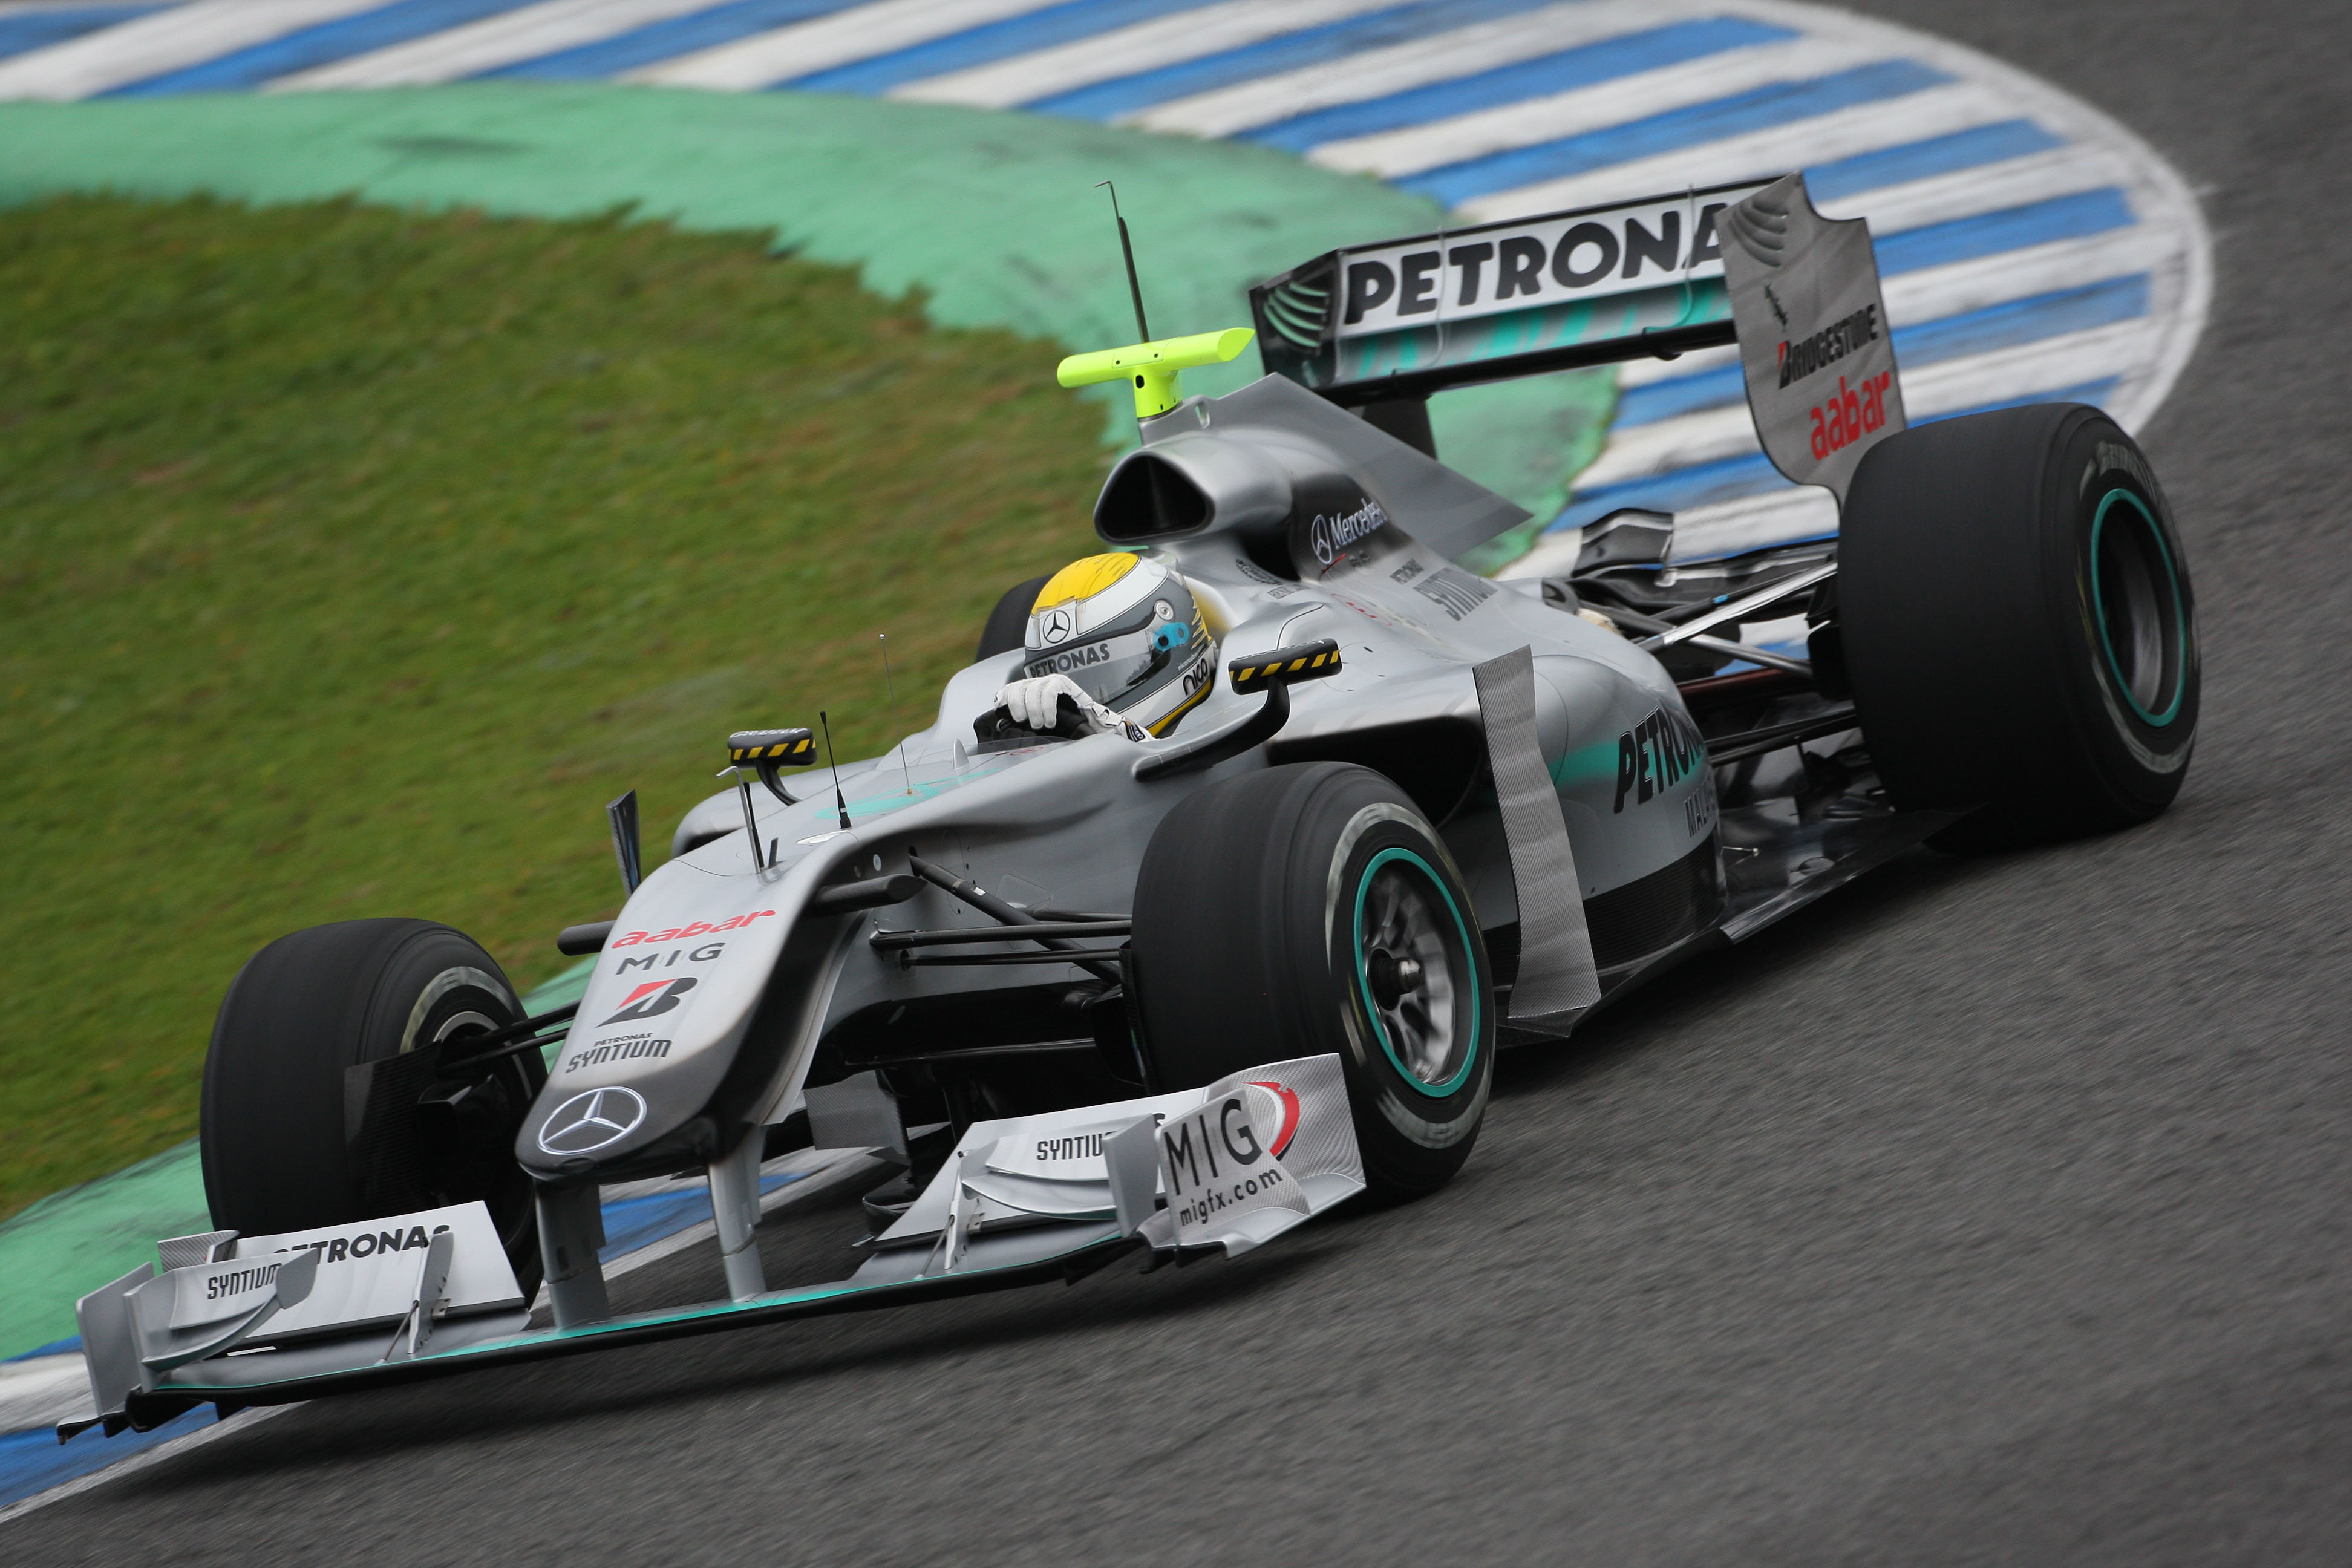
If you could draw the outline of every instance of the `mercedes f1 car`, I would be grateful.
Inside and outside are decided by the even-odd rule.
[[[1554,1041],[1649,977],[1758,931],[1913,845],[2102,831],[2158,814],[2179,788],[2198,722],[2199,652],[2189,577],[2167,500],[2133,439],[2094,407],[2024,405],[1907,428],[1866,228],[1820,218],[1795,177],[1330,252],[1252,292],[1265,378],[1224,397],[1184,397],[1178,373],[1239,353],[1252,330],[1150,342],[1065,361],[1063,383],[1131,383],[1142,440],[1112,468],[1093,512],[1103,545],[1180,579],[1193,608],[1121,642],[1038,647],[1075,626],[1030,583],[1011,592],[924,731],[827,777],[806,730],[745,731],[729,738],[729,787],[686,816],[667,863],[642,875],[633,795],[611,811],[627,899],[618,919],[565,931],[562,949],[598,956],[578,1008],[527,1018],[496,962],[457,931],[419,920],[362,920],[294,932],[253,957],[221,1004],[204,1079],[202,1156],[215,1231],[162,1242],[159,1258],[79,1302],[99,1421],[143,1428],[204,1401],[226,1410],[684,1333],[1080,1274],[1124,1254],[1155,1264],[1254,1247],[1360,1192],[1403,1199],[1448,1181],[1477,1140],[1498,1046]],[[1436,460],[1426,400],[1447,387],[1585,364],[1734,347],[1762,447],[1782,472],[1838,501],[1838,530],[1707,560],[1655,511],[1601,518],[1556,575],[1493,581],[1454,563],[1528,514]],[[682,1172],[705,1177],[727,1299],[616,1311],[604,1279],[601,1192]],[[772,1282],[761,1249],[761,1163],[805,1147],[869,1151],[847,1266],[814,1281]],[[1101,659],[1181,683],[1150,724],[1083,725],[1066,700],[1017,713],[1000,692]]]

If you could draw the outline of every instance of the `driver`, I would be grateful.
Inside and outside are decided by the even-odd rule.
[[[1115,552],[1075,561],[1050,578],[1035,600],[1027,626],[1022,677],[1001,689],[995,700],[1014,722],[1038,731],[1118,732],[1136,741],[1168,735],[1213,688],[1216,644],[1184,579],[1159,563],[1139,555]]]

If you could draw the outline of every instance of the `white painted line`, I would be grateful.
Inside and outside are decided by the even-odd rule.
[[[0,18],[28,15],[101,8],[122,3],[122,0],[0,0]]]
[[[1860,192],[1833,200],[1815,200],[1817,209],[1834,218],[1867,217],[1876,238],[1934,224],[2111,186],[2128,186],[2132,174],[2123,160],[2105,150],[2070,145],[1921,180]]]
[[[886,95],[903,100],[1005,108],[1076,88],[1170,65],[1393,5],[1396,0],[1229,0],[1224,4],[1165,16],[1008,60],[997,61],[902,85]]]
[[[1840,521],[1835,499],[1826,489],[1804,486],[1694,508],[1676,514],[1669,562],[1712,560],[1804,539],[1819,538],[1835,533]]]
[[[1764,130],[1467,200],[1456,209],[1467,218],[1485,221],[1596,205],[1633,195],[1780,174],[1797,168],[2017,117],[2019,108],[1979,84],[1961,82],[1786,122]]]
[[[1988,307],[2147,270],[2170,259],[2161,252],[2162,238],[2138,226],[2080,239],[2052,242],[1885,279],[1881,286],[1889,320],[1900,326],[1932,321]],[[1619,367],[1620,386],[1632,387],[1680,378],[1738,363],[1736,344],[1691,352],[1674,361],[1647,359],[1627,362]]]
[[[24,1431],[90,1414],[90,1394],[85,1358],[77,1352],[26,1362],[0,1363],[0,1432]],[[253,1423],[300,1407],[300,1403],[251,1409],[159,1446],[130,1453],[121,1461],[0,1509],[0,1524],[236,1431],[247,1430]],[[762,1163],[763,1177],[793,1173],[802,1178],[761,1194],[762,1218],[827,1192],[879,1164],[867,1150],[801,1150]],[[604,1263],[602,1272],[610,1280],[715,1238],[715,1221],[708,1219]],[[682,1192],[705,1185],[701,1181],[661,1178],[605,1188],[606,1201],[616,1202],[663,1192]],[[533,1304],[534,1311],[547,1305],[544,1285]]]
[[[277,79],[264,91],[344,89],[437,84],[455,80],[614,36],[653,22],[708,8],[710,0],[544,0],[544,2]]]
[[[618,80],[730,90],[754,90],[819,70],[872,58],[1041,8],[1044,0],[882,0],[873,4],[740,39],[625,73]]]
[[[2160,252],[2152,255],[2162,240],[2137,226],[2107,234],[2021,248],[1883,279],[1882,290],[1890,321],[1900,326],[1935,321],[1980,309],[2146,271],[2168,260]],[[1737,345],[1694,351],[1672,361],[1647,359],[1626,362],[1619,367],[1620,387],[1642,386],[1696,374],[1738,363]]]
[[[1619,366],[1619,386],[1629,387],[1683,377],[1739,363],[1738,345],[1732,344],[1689,352],[1672,361],[1652,358],[1625,362]]]
[[[1163,103],[1123,118],[1121,122],[1160,132],[1221,137],[1343,103],[1359,102],[1543,56],[1623,33],[1665,25],[1696,15],[1718,14],[1723,7],[1691,0],[1573,0],[1568,3],[1423,39],[1375,49]]]
[[[1799,82],[1890,58],[1866,45],[1811,37],[1740,48],[1564,92],[1380,134],[1323,143],[1308,152],[1308,161],[1325,167],[1397,179],[1447,164],[1613,127],[1768,86]],[[1618,180],[1612,186],[1615,200],[1649,193]]]
[[[22,1432],[89,1415],[92,1402],[85,1358],[76,1351],[21,1361],[0,1363],[0,1433]]]
[[[1937,363],[1905,377],[1905,408],[1916,419],[2011,399],[2021,399],[2126,374],[2146,360],[2163,326],[2144,317],[2056,336],[1992,353]]]
[[[2152,320],[2162,327],[2148,363],[2136,370],[2107,403],[2107,413],[2129,431],[2156,412],[2191,355],[2210,312],[2212,287],[2211,241],[2200,208],[2180,174],[2137,134],[2102,110],[2004,61],[1926,32],[1791,0],[1727,0],[1727,9],[1781,25],[1874,38],[1938,68],[1986,83],[2070,142],[2103,147],[2121,155],[2138,174],[2132,184],[2132,205],[2158,258],[2156,296],[2151,301]]]
[[[2151,263],[2166,261],[2164,237],[2144,224],[2081,239],[2056,241],[1884,279],[1881,289],[1890,321],[1899,325],[1935,321],[1992,305],[2150,269]]]
[[[1571,575],[1581,547],[1583,529],[1573,528],[1555,531],[1541,535],[1528,552],[1495,574],[1499,579],[1517,579]]]
[[[1574,481],[1577,490],[1591,489],[1628,480],[1658,477],[1675,469],[1759,450],[1749,411],[1744,400],[1613,432],[1601,455]],[[1904,385],[1907,407],[1911,390],[1907,377]]]
[[[250,1430],[254,1425],[300,1407],[298,1404],[248,1409],[225,1421],[205,1426],[186,1436],[137,1451],[117,1463],[82,1476],[0,1509],[0,1525],[25,1515],[220,1439],[226,1436]]]
[[[0,61],[0,99],[79,100],[223,56],[310,26],[373,8],[383,0],[200,0]]]
[[[1754,496],[1688,509],[1675,514],[1675,531],[1668,551],[1668,563],[1710,561],[1782,544],[1834,535],[1840,523],[1835,500],[1827,489],[1815,486],[1791,487]],[[1496,574],[1509,579],[1571,574],[1581,546],[1582,528],[1559,530],[1541,536],[1529,552]]]

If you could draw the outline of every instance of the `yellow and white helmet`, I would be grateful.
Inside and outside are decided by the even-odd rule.
[[[1038,595],[1027,625],[1023,677],[1066,676],[1101,703],[1156,737],[1170,733],[1183,715],[1205,698],[1213,684],[1216,645],[1193,595],[1180,576],[1155,561],[1131,553],[1113,552],[1083,558],[1056,572]]]

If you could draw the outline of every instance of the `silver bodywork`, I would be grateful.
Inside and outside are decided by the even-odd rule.
[[[1420,803],[1448,841],[1486,930],[1518,925],[1518,900],[1502,819],[1492,798],[1473,799],[1487,726],[1475,668],[1526,649],[1532,664],[1532,738],[1564,824],[1583,901],[1675,866],[1711,842],[1717,817],[1708,768],[1669,770],[1642,752],[1645,776],[1621,789],[1626,739],[1664,711],[1696,735],[1667,670],[1623,637],[1543,600],[1538,584],[1496,584],[1464,574],[1415,527],[1423,506],[1441,536],[1517,520],[1517,510],[1290,383],[1271,378],[1224,399],[1195,399],[1154,424],[1135,462],[1174,454],[1216,506],[1209,522],[1187,536],[1143,546],[1191,584],[1229,657],[1330,637],[1342,646],[1342,673],[1294,689],[1292,717],[1273,742],[1196,773],[1139,779],[1138,763],[1248,721],[1264,700],[1218,687],[1169,739],[1138,743],[1112,734],[982,752],[973,728],[1021,662],[1016,652],[971,665],[947,682],[933,723],[881,757],[843,769],[847,830],[824,770],[803,775],[806,796],[791,807],[757,794],[758,858],[731,791],[697,808],[681,837],[731,828],[651,873],[624,908],[519,1145],[526,1166],[554,1179],[625,1163],[702,1116],[711,1154],[790,1111],[827,1028],[877,1004],[1088,977],[1080,968],[905,969],[865,942],[874,930],[995,924],[935,886],[906,902],[856,916],[803,920],[806,900],[824,886],[902,873],[918,855],[1021,907],[1126,912],[1141,858],[1159,819],[1193,789],[1283,758],[1452,748],[1460,752],[1458,800]],[[587,1091],[610,1086],[644,1097],[645,1118],[609,1145],[568,1156],[542,1145],[549,1114]],[[665,1010],[633,1016],[631,996],[662,982],[691,981]],[[1272,541],[1290,545],[1297,580],[1258,563]],[[1361,534],[1331,546],[1331,519],[1352,516]],[[1358,450],[1319,437],[1337,420]]]
[[[1076,1274],[1146,1244],[1156,1262],[1255,1247],[1364,1187],[1346,1071],[1336,1055],[1268,1063],[1202,1086],[1154,1081],[1149,1039],[1091,1021],[1125,989],[1125,955],[1097,946],[1065,963],[1053,945],[1076,931],[1123,942],[1146,849],[1172,806],[1220,781],[1301,760],[1360,763],[1387,776],[1444,840],[1485,934],[1504,1044],[1561,1037],[1606,997],[1705,946],[1739,940],[1955,819],[1891,806],[1854,740],[1853,713],[1809,659],[1741,645],[1741,623],[1806,614],[1830,548],[1732,561],[1659,620],[1621,586],[1671,587],[1663,550],[1624,552],[1672,522],[1636,520],[1580,563],[1575,582],[1488,582],[1452,563],[1528,514],[1296,379],[1276,376],[1154,416],[1107,480],[1094,520],[1107,545],[1146,552],[1185,578],[1221,647],[1212,671],[1279,649],[1337,645],[1337,673],[1244,696],[1218,678],[1168,738],[1007,736],[994,698],[1024,662],[1019,649],[983,658],[946,682],[931,724],[869,760],[799,774],[797,802],[745,787],[713,795],[679,824],[672,858],[634,886],[513,1145],[535,1188],[553,1326],[535,1329],[483,1205],[368,1222],[349,1235],[188,1237],[80,1303],[100,1420],[144,1427],[208,1399],[226,1409],[675,1334]],[[864,1260],[847,1279],[770,1289],[756,1239],[770,1131],[803,1110],[819,1148],[879,1150],[910,1175],[896,1208],[868,1206]],[[730,1300],[616,1315],[600,1271],[602,1184],[705,1171]],[[1759,289],[1722,296],[1688,259],[1672,322],[1605,349],[1612,357],[1689,347],[1771,335]],[[1022,1060],[1017,1105],[968,1099],[938,1126],[914,1127],[898,1067],[986,1074]],[[1854,277],[1808,279],[1834,247],[1763,247],[1791,299],[1876,290],[1866,243],[1830,258]],[[1293,327],[1334,301],[1329,258],[1258,290]],[[1643,641],[1580,611],[1577,583],[1608,593]],[[614,805],[625,878],[636,868],[633,797]],[[889,1059],[859,1062],[846,1046],[883,1031]],[[1557,366],[1576,344],[1522,358],[1525,374]],[[1227,1161],[1192,1163],[1218,1138]],[[941,1160],[909,1153],[928,1134]]]

